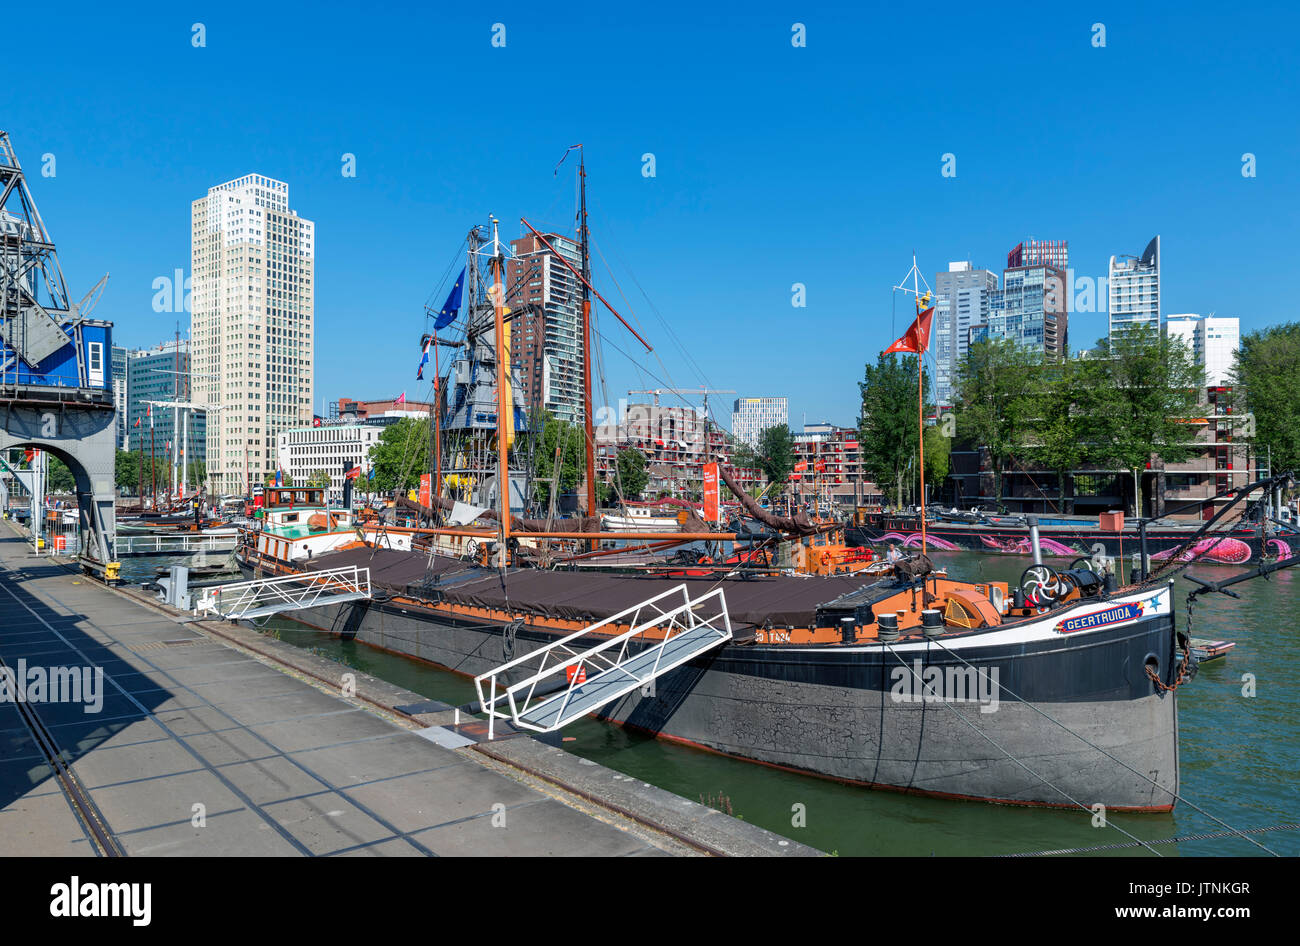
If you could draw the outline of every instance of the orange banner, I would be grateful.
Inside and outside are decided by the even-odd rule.
[[[704,464],[703,471],[703,517],[706,522],[716,523],[720,521],[719,486],[719,468],[717,463]]]
[[[427,507],[431,506],[431,474],[422,474],[420,480],[419,501],[422,505]]]

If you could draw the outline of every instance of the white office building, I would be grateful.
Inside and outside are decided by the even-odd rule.
[[[1111,256],[1109,264],[1108,299],[1109,307],[1109,333],[1111,337],[1135,325],[1146,325],[1158,331],[1162,326],[1160,287],[1160,238],[1158,234],[1150,242],[1140,257],[1126,256]]]
[[[276,469],[276,436],[284,430],[312,423],[315,225],[289,208],[288,184],[260,175],[249,175],[214,187],[192,205],[192,291],[191,295],[192,395],[194,402],[211,406],[207,421],[207,470],[211,491],[220,494],[245,494],[249,485],[263,482]]]
[[[958,367],[966,358],[972,326],[988,323],[991,296],[998,287],[998,276],[991,271],[974,268],[969,261],[949,262],[948,271],[936,274],[934,290],[935,306],[933,340],[935,364],[935,399],[940,406],[952,405]]]
[[[760,435],[765,429],[782,425],[788,425],[788,399],[784,397],[755,397],[738,399],[734,401],[732,417],[732,435],[752,448],[757,448]]]
[[[1166,332],[1168,336],[1182,339],[1192,353],[1197,364],[1205,369],[1205,383],[1208,388],[1231,385],[1231,374],[1240,341],[1239,319],[1234,317],[1203,316],[1196,314],[1171,314],[1166,317]]]
[[[277,439],[278,466],[291,477],[294,486],[305,486],[315,474],[323,473],[330,478],[327,499],[341,501],[343,497],[344,469],[346,462],[361,469],[358,482],[362,491],[366,491],[366,475],[370,467],[369,450],[378,442],[385,428],[381,425],[361,424],[298,427],[279,432]]]

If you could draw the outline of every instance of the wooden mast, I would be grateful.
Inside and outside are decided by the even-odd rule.
[[[435,352],[434,394],[432,407],[433,425],[434,496],[433,508],[435,525],[439,520],[438,509],[440,508],[438,501],[442,494],[441,457],[440,443],[441,395],[440,373],[436,327],[432,335],[432,346]]]
[[[580,232],[582,279],[583,379],[584,407],[587,515],[591,517],[596,516],[596,476],[592,389],[592,348],[590,286],[589,238],[586,203],[585,176],[585,158],[583,148],[579,144],[580,163],[579,167],[580,187]],[[593,539],[590,549],[595,550],[599,545]]]
[[[493,254],[491,263],[493,278],[493,299],[495,319],[495,351],[497,406],[497,481],[500,517],[500,546],[497,565],[503,572],[507,563],[510,532],[509,484],[506,402],[506,386],[509,381],[506,372],[506,362],[504,332],[504,280],[502,272],[502,256],[498,235],[498,222],[493,217]]]

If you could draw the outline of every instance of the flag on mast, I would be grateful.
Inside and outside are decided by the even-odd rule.
[[[462,304],[465,269],[463,268],[445,302],[435,319],[433,329],[436,331],[450,325],[458,316]]]
[[[394,406],[401,405],[405,404],[406,396],[404,391],[394,402]]]
[[[432,336],[426,336],[422,348],[422,357],[417,370],[417,376],[416,380],[422,380],[422,375],[424,367],[429,363],[429,351],[432,340]]]
[[[920,354],[928,350],[928,345],[934,308],[930,307],[919,313],[914,322],[904,334],[890,346],[884,350],[884,354],[897,352]]]

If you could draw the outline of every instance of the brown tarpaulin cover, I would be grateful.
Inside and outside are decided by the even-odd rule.
[[[552,571],[536,569],[510,569],[503,580],[500,572],[435,555],[428,572],[447,581],[440,590],[445,602],[593,623],[611,616],[685,582],[693,599],[699,597],[721,586],[733,624],[812,627],[818,606],[871,582],[860,577],[838,576],[817,578],[769,577],[720,581],[709,578],[669,578],[583,571]],[[372,585],[400,593],[424,578],[431,559],[423,553],[362,547],[321,554],[303,565],[313,570],[353,565],[370,568]]]

